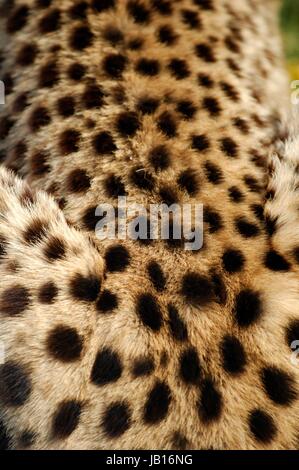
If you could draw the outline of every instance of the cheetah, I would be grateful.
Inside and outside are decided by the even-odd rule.
[[[281,450],[299,448],[299,369],[291,359],[293,341],[299,340],[298,121],[288,119],[291,108],[278,24],[278,0],[67,0],[1,0],[1,80],[5,83],[6,103],[0,107],[0,342],[4,356],[0,368],[0,411],[3,433],[10,449],[54,450],[149,449]],[[97,239],[95,228],[99,220],[95,209],[105,202],[116,206],[120,195],[147,208],[151,204],[203,204],[203,248],[187,251],[177,239]]]

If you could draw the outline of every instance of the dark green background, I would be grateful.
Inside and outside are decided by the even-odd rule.
[[[297,62],[299,67],[299,0],[284,0],[284,2],[281,14],[281,22],[284,35],[285,43],[285,47],[287,59],[292,62]]]

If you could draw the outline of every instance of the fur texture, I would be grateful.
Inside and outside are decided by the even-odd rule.
[[[278,123],[288,111],[288,93],[277,23],[277,2],[253,0],[159,0],[92,0],[77,2],[66,0],[20,0],[2,2],[1,27],[2,63],[1,76],[6,85],[7,101],[0,118],[1,151],[0,224],[0,339],[5,349],[5,362],[0,368],[1,417],[12,449],[294,449],[298,446],[299,368],[292,364],[290,342],[299,338],[298,241],[298,132],[291,131],[283,143]],[[95,237],[95,207],[104,202],[117,203],[117,196],[126,194],[128,201],[146,205],[159,202],[204,203],[204,246],[199,252],[187,252],[176,244],[160,240],[147,244],[132,240],[100,241]]]

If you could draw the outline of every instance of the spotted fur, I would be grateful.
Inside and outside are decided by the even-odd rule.
[[[1,76],[6,86],[7,101],[0,114],[1,159],[0,182],[0,339],[5,349],[5,362],[0,367],[0,407],[3,441],[18,449],[295,449],[298,445],[298,405],[299,369],[290,362],[290,343],[299,338],[298,313],[299,298],[298,182],[298,132],[289,125],[286,138],[277,124],[288,110],[287,80],[282,64],[276,0],[172,0],[5,0],[1,2]],[[185,251],[176,241],[98,240],[95,236],[95,207],[106,201],[115,205],[118,195],[147,206],[151,203],[204,203],[204,247],[196,252]]]

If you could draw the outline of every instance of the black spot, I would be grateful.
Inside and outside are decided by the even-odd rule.
[[[48,281],[40,287],[38,294],[38,298],[39,302],[45,304],[49,304],[53,303],[58,294],[58,289],[54,282],[52,281]]]
[[[194,169],[188,168],[190,169],[183,170],[180,174],[177,180],[178,183],[180,187],[184,190],[186,190],[189,195],[193,196],[198,192],[199,188],[199,181],[197,177],[196,171]]]
[[[3,421],[1,419],[0,424],[0,451],[7,450],[9,450],[10,437],[6,428],[4,425]]]
[[[75,400],[71,400],[60,403],[56,412],[53,418],[52,427],[52,431],[53,437],[61,439],[70,436],[78,426],[82,409],[82,404]]]
[[[24,92],[20,94],[15,98],[15,99],[12,106],[13,112],[17,113],[21,113],[28,105],[27,98],[27,94],[28,93]]]
[[[70,65],[67,72],[70,79],[74,80],[75,81],[79,81],[82,79],[86,72],[86,67],[83,65],[79,63],[74,63]]]
[[[227,249],[224,253],[222,257],[222,260],[224,268],[227,272],[232,273],[240,272],[243,268],[245,263],[245,258],[243,254],[240,250],[234,249]]]
[[[177,127],[176,123],[172,114],[167,111],[166,111],[160,115],[158,119],[158,127],[164,135],[170,138],[175,137],[177,133]]]
[[[228,137],[227,137],[220,140],[220,147],[221,149],[227,156],[232,157],[234,158],[238,156],[238,147],[235,141],[232,139]]]
[[[133,18],[136,23],[143,24],[148,22],[150,18],[150,11],[138,0],[130,0],[127,5],[127,8],[129,13]]]
[[[26,66],[31,65],[34,61],[38,52],[38,50],[35,44],[34,43],[32,44],[27,44],[23,45],[21,49],[18,53],[16,59],[17,64],[21,65],[22,66]]]
[[[173,32],[172,28],[168,25],[164,25],[160,27],[158,31],[158,37],[159,41],[163,44],[169,45],[173,45],[177,38],[177,35]]]
[[[159,304],[154,296],[150,294],[145,293],[138,296],[136,307],[136,311],[138,316],[144,325],[148,327],[154,331],[159,331],[162,325],[162,316]]]
[[[42,66],[39,72],[39,85],[40,87],[51,88],[58,83],[59,79],[59,72],[56,61],[51,61]]]
[[[161,187],[159,191],[159,195],[161,199],[162,203],[166,204],[168,206],[178,203],[178,199],[176,191],[170,186],[163,186],[165,187]]]
[[[264,222],[264,209],[263,205],[259,204],[254,204],[250,206],[254,214],[257,218],[259,221]]]
[[[210,144],[209,140],[206,135],[202,135],[196,135],[192,136],[192,148],[200,152],[203,152],[209,149],[210,148]]]
[[[206,62],[208,63],[212,63],[216,61],[216,59],[214,53],[212,49],[208,44],[202,43],[197,45],[196,46],[195,51],[197,56],[202,59]]]
[[[290,269],[290,265],[288,261],[281,255],[276,251],[275,250],[271,250],[269,251],[268,251],[265,257],[265,266],[269,269],[273,271],[287,271]]]
[[[122,42],[124,38],[124,36],[122,32],[117,28],[113,26],[108,26],[103,33],[104,38],[108,41],[113,45],[116,45]]]
[[[202,389],[200,401],[198,405],[198,409],[199,415],[202,421],[207,423],[219,419],[222,411],[222,397],[220,393],[215,386],[212,380],[206,379],[204,382]]]
[[[106,289],[101,293],[96,305],[97,310],[101,312],[102,313],[106,313],[111,311],[117,308],[118,304],[118,300],[117,295]]]
[[[171,73],[176,79],[180,80],[186,78],[190,75],[190,73],[189,69],[185,60],[176,58],[171,60],[168,66]]]
[[[65,155],[76,152],[79,150],[79,146],[80,134],[77,130],[73,129],[67,129],[60,134],[59,141],[59,148],[62,154]]]
[[[179,341],[183,341],[187,340],[188,336],[187,326],[180,316],[176,308],[176,307],[171,304],[168,305],[169,321],[169,327],[172,334],[175,339]]]
[[[14,81],[10,73],[7,73],[3,75],[2,80],[4,82],[5,88],[5,94],[8,95],[12,93],[14,86]],[[0,57],[0,61],[1,63],[1,59]]]
[[[236,117],[238,118],[233,119],[233,125],[238,129],[244,134],[249,134],[250,130],[249,126],[246,120],[242,118]]]
[[[172,12],[172,8],[171,1],[165,0],[152,0],[151,2],[153,6],[154,9],[162,15],[166,16],[171,14]]]
[[[86,18],[87,14],[88,5],[85,1],[81,1],[74,4],[74,5],[69,8],[68,13],[71,19],[78,20],[82,19],[84,20]]]
[[[83,105],[85,109],[91,109],[100,108],[103,104],[104,103],[103,99],[104,95],[103,92],[100,87],[99,87],[95,84],[88,84],[85,89],[82,95],[82,105]]]
[[[110,438],[116,438],[125,433],[129,429],[131,422],[131,412],[129,407],[126,402],[113,402],[106,410],[103,416],[102,421],[102,426],[106,435]]]
[[[34,244],[40,242],[47,234],[47,230],[48,228],[47,223],[39,219],[34,219],[27,228],[24,233],[24,239],[26,243],[30,244]]]
[[[95,150],[97,153],[102,155],[107,154],[112,154],[117,148],[112,137],[110,133],[103,131],[96,135],[93,139],[93,146]]]
[[[236,187],[230,187],[228,190],[229,196],[232,201],[236,203],[242,202],[244,198],[244,196],[240,190]]]
[[[246,355],[243,347],[239,340],[235,337],[226,335],[222,340],[220,348],[222,356],[222,363],[224,370],[231,374],[238,374],[243,372],[246,365]]]
[[[226,82],[222,81],[221,80],[220,85],[221,89],[223,90],[227,97],[234,101],[234,102],[239,100],[239,95],[236,89],[230,84]]]
[[[121,376],[123,368],[118,354],[107,347],[98,352],[91,372],[91,380],[95,385],[100,386],[106,385],[108,383],[114,382],[118,380]]]
[[[245,175],[243,179],[244,179],[244,182],[249,189],[250,189],[250,191],[258,193],[261,191],[261,187],[258,182],[256,178],[250,175]]]
[[[85,170],[77,168],[77,169],[72,170],[69,174],[67,178],[66,183],[67,190],[74,193],[85,192],[90,188],[90,179]]]
[[[277,432],[277,429],[273,419],[269,414],[259,409],[254,409],[249,415],[248,422],[249,420],[249,427],[251,432],[256,440],[267,444],[271,442],[274,438]]]
[[[214,291],[212,282],[206,277],[194,272],[185,274],[182,281],[182,294],[186,299],[190,303],[196,306],[201,306],[205,305],[214,299]]]
[[[30,170],[32,174],[33,175],[38,177],[43,175],[50,171],[50,167],[48,163],[49,155],[49,154],[44,151],[35,151],[31,156],[29,161],[30,165]]]
[[[27,5],[20,5],[16,7],[15,7],[9,17],[7,21],[7,23],[6,28],[8,33],[14,33],[22,29],[27,23],[28,18],[29,14],[29,9]]]
[[[58,30],[60,26],[61,12],[57,9],[53,9],[48,12],[40,19],[39,24],[39,29],[41,33],[49,33]]]
[[[222,220],[221,217],[218,212],[215,211],[210,208],[205,208],[204,210],[203,219],[204,217],[204,222],[209,224],[209,231],[210,233],[214,233],[220,230],[223,226]]]
[[[78,333],[76,329],[65,325],[58,325],[51,330],[47,337],[46,341],[46,345],[48,353],[54,358],[60,361],[65,362],[72,362],[80,359],[83,348],[83,339]]]
[[[148,376],[149,375],[153,372],[155,367],[153,359],[151,357],[148,357],[144,358],[140,358],[136,360],[135,361],[133,365],[132,372],[133,376],[136,377]]]
[[[30,295],[28,289],[21,285],[16,284],[16,285],[10,287],[5,289],[2,293],[0,297],[0,308],[1,314],[10,316],[14,316],[22,314],[30,305]]]
[[[295,341],[299,341],[299,320],[294,320],[290,321],[286,329],[286,341],[288,346],[291,347],[292,343]]]
[[[88,277],[85,277],[81,274],[77,273],[72,279],[70,283],[70,292],[73,298],[77,300],[86,301],[90,302],[95,301],[99,293],[101,285],[101,282],[99,278],[93,275],[89,275]]]
[[[143,168],[134,168],[131,170],[130,177],[130,181],[136,186],[140,189],[147,190],[152,190],[154,186],[154,179],[152,175],[147,171]]]
[[[295,247],[293,250],[293,255],[295,260],[298,265],[299,263],[299,247]]]
[[[235,37],[227,36],[224,41],[225,44],[227,48],[231,51],[235,53],[240,53],[240,48],[235,39],[233,38]]]
[[[119,196],[125,196],[126,192],[125,187],[120,177],[113,174],[111,175],[110,175],[105,179],[104,184],[105,191],[108,197],[115,198]]]
[[[204,98],[202,104],[204,109],[206,109],[212,117],[214,117],[219,116],[222,110],[221,106],[220,106],[218,101],[216,98],[209,96],[208,96]]]
[[[160,266],[157,262],[153,261],[151,261],[147,266],[147,271],[151,281],[156,290],[160,292],[164,290],[165,288],[166,283],[166,279],[161,267]]]
[[[240,217],[235,220],[235,224],[236,228],[241,235],[246,238],[250,238],[255,237],[260,233],[260,230],[258,226],[248,221],[243,217]]]
[[[158,61],[154,59],[152,59],[140,58],[136,65],[136,71],[141,74],[144,75],[150,76],[154,76],[158,74],[160,69],[160,65]]]
[[[83,50],[91,45],[93,39],[93,35],[88,26],[87,26],[81,25],[83,26],[78,26],[75,28],[73,30],[70,37],[70,46],[74,49],[79,51]]]
[[[4,237],[0,235],[0,260],[4,258],[7,254],[7,242]]]
[[[167,352],[168,351],[162,350],[162,352],[160,358],[160,366],[164,368],[165,367],[168,365],[169,361],[169,356]]]
[[[184,23],[188,25],[191,29],[196,29],[201,27],[201,22],[199,17],[196,11],[188,9],[183,9],[181,12],[182,18]]]
[[[140,122],[139,122],[137,114],[133,112],[122,112],[118,117],[116,123],[116,128],[119,133],[122,137],[131,137],[135,135],[137,131],[140,127]]]
[[[178,102],[177,107],[177,111],[187,120],[188,120],[193,118],[196,112],[196,108],[192,102],[188,100],[182,100]]]
[[[125,69],[125,68],[127,61],[126,57],[120,54],[111,54],[107,56],[106,56],[103,61],[103,68],[107,75],[114,79],[118,79],[121,78],[122,74]]]
[[[20,434],[18,438],[18,446],[22,448],[26,448],[30,447],[35,443],[36,437],[36,433],[29,429],[20,433]]]
[[[46,246],[44,250],[44,253],[48,261],[53,261],[58,260],[64,257],[66,248],[65,245],[64,241],[62,239],[55,236],[52,236],[48,241]]]
[[[214,9],[213,5],[213,1],[211,0],[193,0],[193,3],[199,7],[203,10],[212,10]]]
[[[52,1],[53,0],[36,0],[36,2],[35,3],[37,8],[41,8],[42,9],[47,8],[51,5]]]
[[[201,377],[201,367],[196,349],[192,347],[185,350],[182,354],[180,358],[180,375],[183,381],[188,384],[194,384],[194,385],[198,384]]]
[[[241,68],[239,66],[233,59],[229,58],[225,60],[228,66],[234,73],[239,79],[240,77]]]
[[[71,96],[64,96],[66,97],[59,98],[57,102],[57,110],[60,115],[65,118],[69,117],[73,115],[75,111],[75,101],[73,97]]]
[[[175,450],[187,450],[189,446],[189,443],[185,436],[183,435],[178,431],[175,431],[172,437],[172,443],[173,447],[171,447]]]
[[[269,236],[273,236],[275,233],[277,229],[277,223],[278,217],[273,218],[269,215],[266,215],[265,218],[265,222],[266,230]]]
[[[0,397],[3,404],[10,407],[18,407],[25,404],[29,397],[31,393],[32,387],[31,380],[28,374],[24,368],[19,364],[12,361],[8,361],[0,366]]]
[[[114,245],[116,246],[109,247],[105,254],[106,268],[108,271],[113,272],[120,272],[124,271],[129,264],[130,262],[130,255],[128,251],[124,246],[120,245]]]
[[[8,117],[6,116],[0,120],[0,138],[3,139],[7,137],[15,122]]]
[[[98,206],[93,206],[86,209],[82,218],[82,222],[84,226],[87,230],[94,231],[97,223],[100,219],[101,217],[95,215]]]
[[[112,91],[112,96],[115,103],[119,105],[124,103],[126,99],[126,92],[125,88],[121,85],[120,84],[116,86],[115,86],[113,90]]]
[[[236,297],[234,310],[233,313],[237,322],[240,327],[247,327],[253,324],[259,319],[263,312],[262,305],[262,301],[260,293],[256,291],[249,289],[242,289]]]
[[[138,110],[142,112],[142,114],[152,114],[155,112],[159,105],[159,100],[158,100],[154,98],[146,97],[139,99],[137,106]]]
[[[115,0],[92,0],[91,5],[91,6],[96,12],[100,13],[109,9],[114,8],[115,4]]]
[[[263,384],[265,391],[270,399],[275,403],[279,405],[289,405],[297,398],[297,393],[295,387],[294,379],[290,375],[276,367],[264,367],[261,372],[261,380]]]
[[[143,44],[143,40],[140,38],[134,38],[128,42],[128,48],[132,50],[140,50],[142,48]]]
[[[214,184],[220,184],[223,180],[223,175],[222,171],[218,166],[213,163],[209,161],[207,161],[204,166],[205,167],[205,171],[209,182],[213,183]]]
[[[162,145],[158,145],[151,150],[149,154],[149,160],[152,165],[156,171],[160,170],[162,171],[168,168],[170,164],[170,155],[168,150],[166,146]]]
[[[169,408],[171,401],[171,392],[167,384],[163,382],[157,381],[150,393],[144,407],[144,421],[149,424],[155,424],[161,421],[167,416]]]
[[[209,75],[201,73],[199,74],[198,75],[198,81],[199,85],[200,85],[206,88],[211,88],[214,86],[214,82],[212,78]]]

